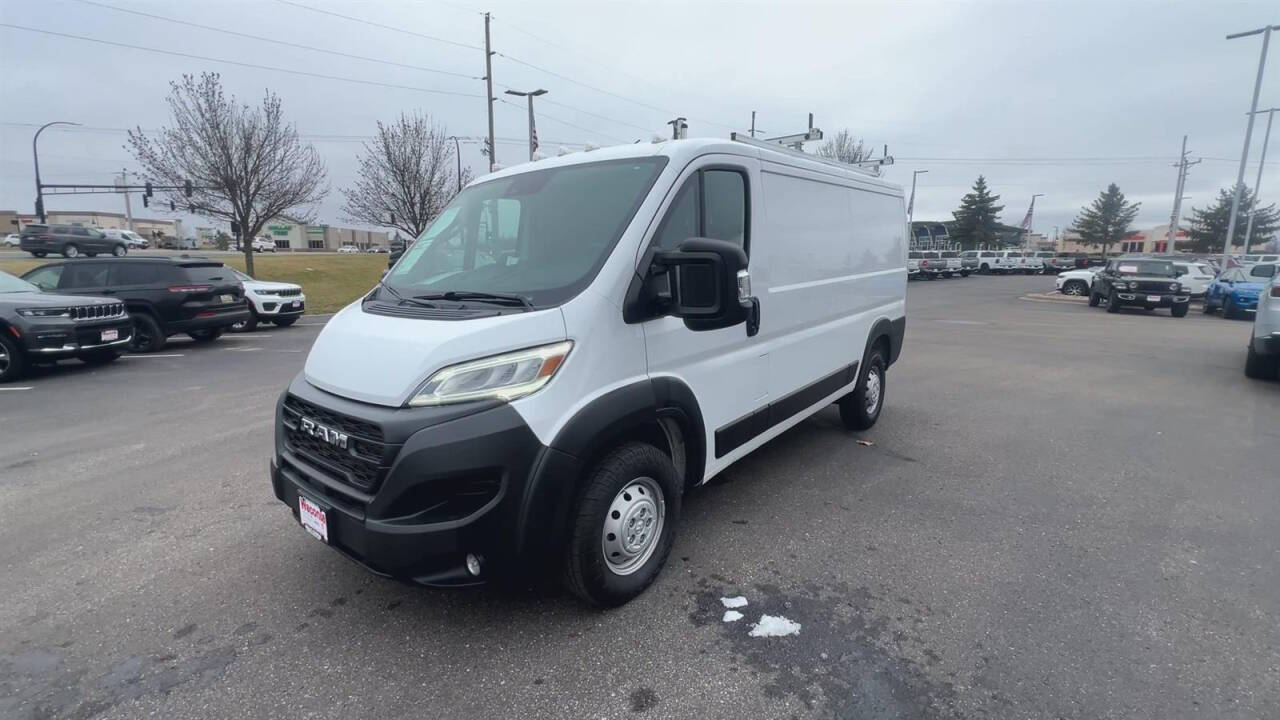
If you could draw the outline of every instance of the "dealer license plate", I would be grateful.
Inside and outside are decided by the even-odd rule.
[[[220,302],[225,303],[230,303],[234,301],[234,296],[225,294],[220,296]]]
[[[1159,295],[1148,295],[1147,298],[1148,302],[1160,302],[1161,298]]]
[[[298,498],[299,502],[299,515],[301,524],[306,531],[316,538],[324,542],[328,542],[327,516],[324,510],[317,504],[300,495]]]
[[[109,342],[118,341],[119,333],[118,329],[107,329],[101,331],[101,342]]]

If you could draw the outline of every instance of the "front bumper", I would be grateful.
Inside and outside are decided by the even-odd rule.
[[[248,320],[251,316],[248,306],[242,303],[232,306],[224,306],[202,310],[193,317],[185,319],[167,322],[166,329],[170,334],[176,333],[210,329],[224,328],[239,322]]]
[[[285,317],[293,315],[300,315],[305,312],[306,303],[305,296],[255,296],[251,297],[255,313],[259,316],[268,317]]]
[[[575,458],[542,445],[515,409],[506,403],[484,402],[429,408],[388,408],[351,401],[320,391],[299,377],[277,403],[276,453],[270,465],[274,495],[288,506],[297,520],[300,496],[318,504],[327,513],[329,545],[375,573],[422,585],[457,586],[476,584],[497,577],[524,576],[537,569],[563,535],[578,466]],[[313,422],[325,426],[343,424],[353,430],[348,441],[355,451],[367,457],[377,454],[376,477],[362,490],[351,483],[344,456],[299,432],[300,407]],[[483,558],[481,576],[472,576],[464,567],[468,553]],[[382,440],[368,443],[364,438],[376,431]]]
[[[1170,308],[1176,305],[1190,303],[1190,296],[1186,294],[1160,294],[1130,291],[1115,293],[1121,305],[1146,307],[1150,309],[1159,308]]]
[[[1256,312],[1258,303],[1258,298],[1256,295],[1252,296],[1230,295],[1230,299],[1232,306],[1236,311],[1249,312]]]
[[[126,349],[132,334],[132,324],[127,315],[116,319],[103,322],[77,322],[69,320],[61,320],[24,323],[18,327],[24,349],[30,356],[50,359],[72,357],[86,353],[114,349]],[[117,339],[108,341],[102,341],[103,331],[116,331]]]

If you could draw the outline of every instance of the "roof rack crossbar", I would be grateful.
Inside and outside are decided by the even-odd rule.
[[[733,141],[743,143],[756,147],[793,156],[847,170],[858,172],[871,177],[880,177],[876,170],[823,157],[802,152],[777,143],[755,139],[738,132],[731,132],[729,138]]]

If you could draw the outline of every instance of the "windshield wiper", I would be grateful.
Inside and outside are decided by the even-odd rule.
[[[398,301],[402,305],[407,303],[427,308],[436,308],[437,306],[431,303],[422,301],[417,299],[406,298],[401,295],[384,282],[380,282],[378,286],[384,289]]]
[[[528,296],[512,293],[497,293],[478,291],[447,291],[438,293],[432,293],[413,296],[413,299],[422,300],[438,300],[459,301],[472,300],[494,304],[504,304],[509,305],[513,303],[523,307],[531,309],[535,307],[533,302]]]

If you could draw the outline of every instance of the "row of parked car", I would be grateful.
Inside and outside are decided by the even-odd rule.
[[[1040,274],[1087,267],[1096,262],[1084,253],[1041,251],[994,250],[931,251],[922,250],[908,252],[908,279],[927,279],[948,278],[956,276],[967,277],[971,274]]]
[[[266,321],[282,327],[291,326],[305,311],[305,298],[300,285],[258,281],[213,259],[185,256],[143,258],[103,258],[61,261],[42,265],[18,277],[0,271],[0,383],[22,378],[29,366],[74,357],[93,365],[114,361],[124,351],[151,352],[162,349],[169,337],[183,333],[200,343],[214,342],[226,331],[247,331]]]
[[[1280,372],[1280,256],[1254,256],[1258,262],[1239,262],[1220,274],[1207,261],[1171,256],[1123,256],[1098,267],[1060,272],[1056,280],[1057,290],[1065,295],[1088,296],[1090,307],[1105,307],[1108,313],[1117,313],[1126,307],[1147,309],[1168,308],[1174,317],[1186,317],[1193,299],[1201,299],[1204,314],[1220,313],[1223,318],[1251,317],[1254,323],[1247,349],[1245,372],[1248,377],[1274,379]]]

